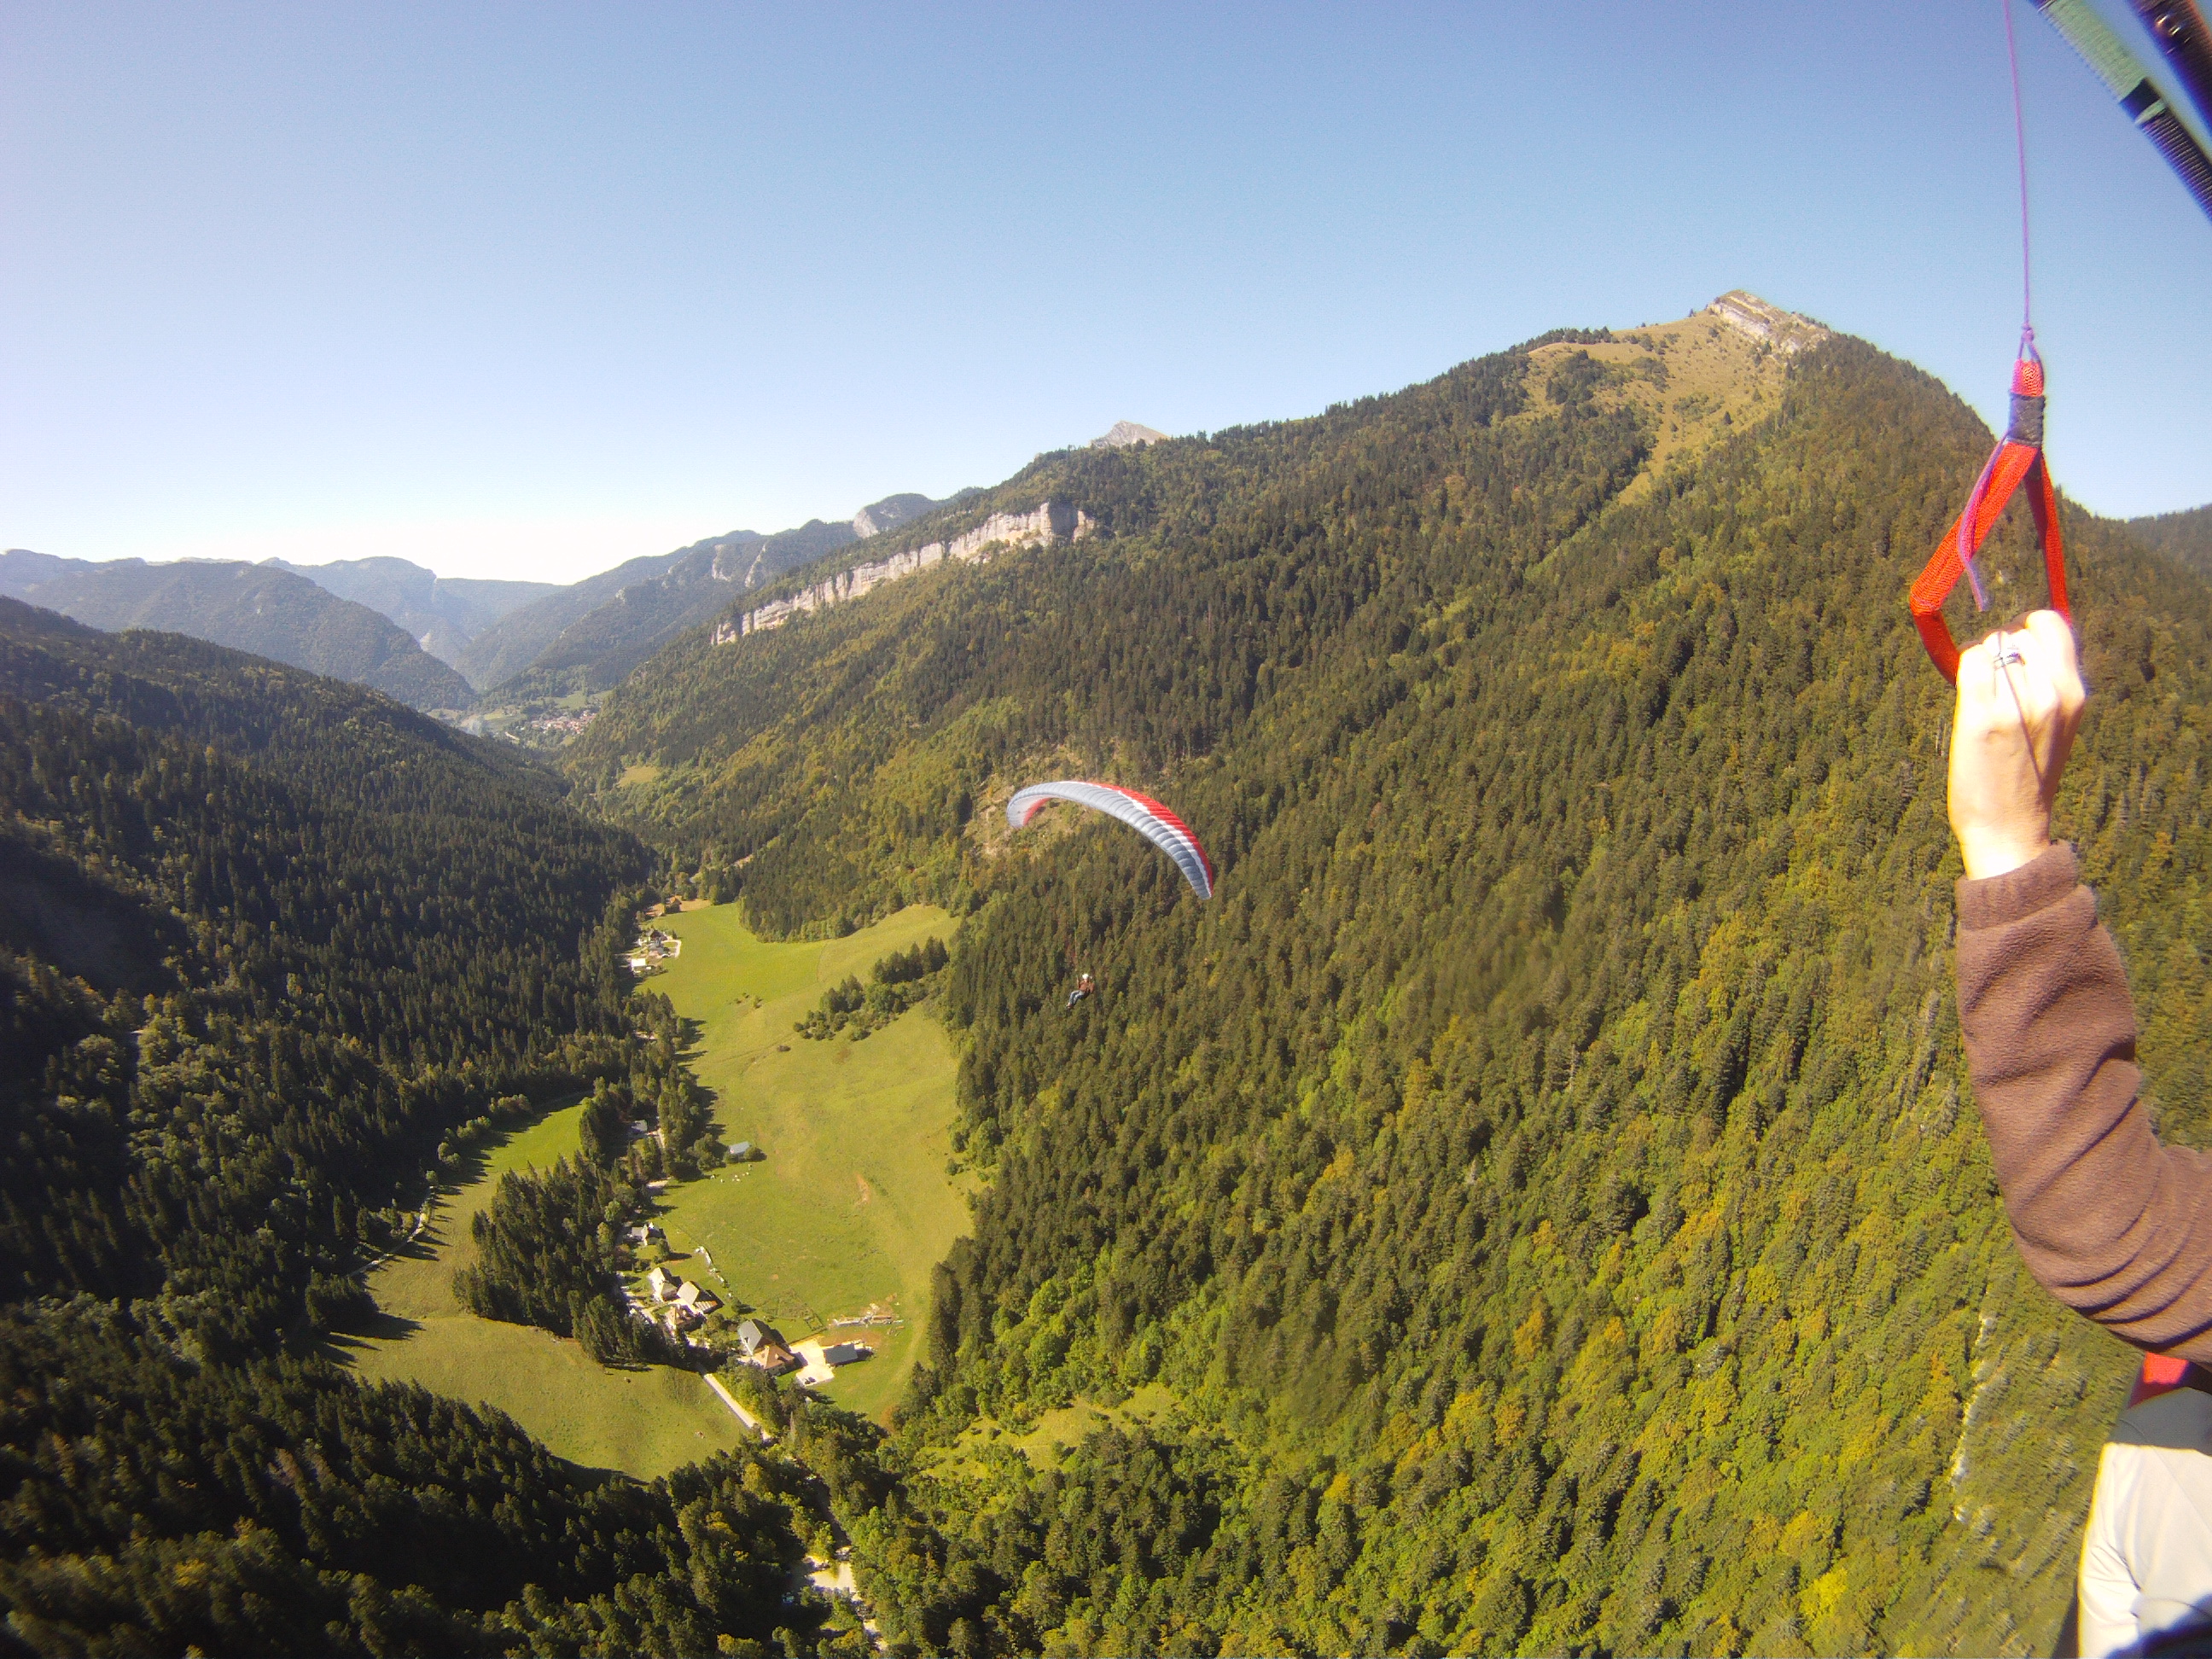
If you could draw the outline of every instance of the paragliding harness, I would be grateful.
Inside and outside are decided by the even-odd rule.
[[[2007,506],[2024,482],[2044,556],[2050,608],[2070,619],[2056,492],[2043,451],[2045,391],[2044,366],[2036,348],[2032,321],[2032,269],[2026,153],[2017,49],[2008,0],[2003,7],[2012,84],[2021,198],[2023,295],[2022,332],[2012,379],[2008,427],[1982,471],[1961,513],[1940,541],[1909,594],[1908,607],[1929,657],[1946,679],[1955,684],[1960,654],[1941,611],[1962,574],[1968,580],[1978,611],[1987,611],[1990,595],[1974,561]]]
[[[1077,985],[1068,994],[1066,1006],[1071,1010],[1082,1000],[1092,994],[1096,991],[1092,975],[1087,971],[1082,974]]]
[[[2027,327],[2014,370],[2008,427],[1975,483],[1964,509],[1940,542],[1910,592],[1909,609],[1929,655],[1946,679],[1955,683],[1960,654],[1941,610],[1963,573],[1970,584],[1978,611],[1989,608],[1988,592],[1974,560],[2002,514],[2022,483],[2028,485],[2028,500],[2045,559],[2050,608],[2070,618],[2056,492],[2042,448],[2045,398],[2043,366]]]

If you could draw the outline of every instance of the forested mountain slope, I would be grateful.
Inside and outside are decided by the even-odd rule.
[[[1331,471],[1357,461],[1369,475],[1400,465],[1399,447],[1495,417],[1532,428],[1500,482],[1511,495],[1504,517],[1556,540],[1618,491],[1648,487],[1720,436],[1778,405],[1790,356],[1709,312],[1620,337],[1577,333],[1465,367],[1425,388],[1339,408],[1323,417],[1146,447],[1061,452],[866,549],[846,550],[731,606],[729,617],[840,567],[1057,502],[1086,516],[1093,535],[1004,556],[985,570],[944,565],[763,634],[698,630],[640,670],[563,763],[584,787],[609,788],[635,767],[651,781],[604,804],[708,864],[750,863],[749,902],[763,926],[793,930],[895,908],[912,891],[955,897],[992,844],[963,830],[993,768],[1013,755],[1042,757],[1071,744],[1090,766],[1119,757],[1146,775],[1213,746],[1275,686],[1305,672],[1311,641],[1343,626],[1375,571],[1285,551],[1310,543]],[[1565,409],[1601,442],[1559,453],[1552,416]],[[875,775],[872,789],[831,786]]]
[[[907,1484],[854,1529],[887,1629],[923,1651],[2046,1651],[2063,1612],[2094,1460],[2132,1357],[2050,1301],[2017,1268],[1965,1080],[1948,968],[1954,877],[1942,800],[1948,697],[1906,621],[1902,596],[1986,453],[1987,431],[1928,377],[1844,338],[1788,352],[1697,319],[1643,336],[1546,341],[1305,422],[1042,460],[972,510],[1064,501],[1099,523],[1096,538],[926,574],[726,646],[696,634],[639,672],[571,755],[574,776],[688,860],[736,872],[756,921],[782,931],[836,927],[925,895],[975,908],[951,968],[968,1152],[989,1175],[974,1231],[940,1276],[933,1360],[883,1458]],[[2165,1132],[2201,1137],[2212,993],[2202,953],[2212,598],[2103,522],[2067,515],[2095,699],[2060,807],[2131,964]],[[1073,772],[1130,783],[1169,799],[1211,847],[1220,879],[1205,906],[1134,836],[1096,823],[1008,843],[991,809],[1017,781]],[[1176,1404],[1037,1471],[976,1430],[1158,1382]],[[1992,560],[2002,595],[2033,603],[2040,580],[2015,526]],[[1079,967],[1101,988],[1071,1012],[1062,997]],[[1691,386],[1695,346],[1734,358]]]
[[[354,688],[167,633],[104,634],[0,599],[0,1650],[13,1652],[713,1651],[719,1637],[773,1644],[792,1562],[788,1466],[721,1458],[648,1488],[562,1465],[505,1420],[398,1386],[361,1387],[318,1353],[322,1335],[364,1313],[357,1272],[368,1253],[395,1245],[432,1172],[495,1118],[597,1081],[649,1101],[674,1064],[661,1046],[637,1042],[618,948],[647,856],[627,835],[581,820],[520,760]]]
[[[2137,540],[2171,556],[2202,575],[2212,577],[2212,504],[2189,510],[2128,520],[2128,528]]]
[[[134,559],[95,562],[12,550],[0,556],[0,596],[21,599],[104,629],[156,629],[176,632],[377,690],[419,708],[461,708],[471,702],[473,692],[459,674],[423,651],[404,630],[366,606],[339,598],[302,577],[273,566],[194,561],[154,564]]]

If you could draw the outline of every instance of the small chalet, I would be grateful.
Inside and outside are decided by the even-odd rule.
[[[740,1358],[775,1376],[799,1367],[799,1362],[774,1328],[750,1317],[739,1323],[736,1333]]]
[[[777,1342],[771,1340],[758,1345],[746,1359],[746,1363],[750,1364],[771,1376],[779,1376],[798,1368],[800,1363],[790,1350]]]

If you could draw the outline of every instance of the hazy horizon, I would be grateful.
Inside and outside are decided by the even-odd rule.
[[[2001,13],[1890,4],[1859,9],[1388,9],[838,12],[678,7],[652,13],[357,10],[18,9],[0,17],[0,265],[11,398],[0,425],[0,543],[71,558],[406,559],[447,575],[566,581],[738,528],[769,532],[909,489],[943,497],[1131,419],[1178,434],[1315,414],[1562,325],[1625,327],[1682,316],[1738,286],[1913,361],[1999,417],[2020,311],[2017,210]],[[2051,453],[2062,488],[2099,513],[2130,517],[2212,501],[2202,387],[2212,382],[2212,323],[2200,303],[2212,229],[2090,73],[2025,3],[2017,7],[2035,203],[2037,325],[2051,375]]]

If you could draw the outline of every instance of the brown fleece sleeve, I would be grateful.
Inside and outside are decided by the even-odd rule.
[[[2094,894],[2079,884],[2072,848],[2060,845],[2017,871],[1958,885],[1957,975],[1960,1015],[1971,1077],[2017,1246],[2035,1278],[2061,1300],[2137,1346],[2212,1364],[2212,1159],[2188,1149],[2160,1146],[2138,1098],[2135,1014],[2117,946],[2097,921]]]

